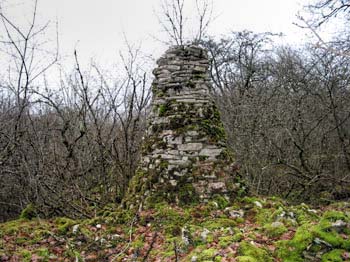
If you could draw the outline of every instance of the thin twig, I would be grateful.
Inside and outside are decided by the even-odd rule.
[[[151,244],[146,253],[142,261],[142,262],[146,262],[148,257],[150,253],[153,248],[153,247],[158,235],[158,232],[155,232],[152,238]]]
[[[138,215],[138,213],[136,213],[131,222],[129,232],[129,240],[128,242],[122,250],[117,254],[113,257],[112,258],[111,262],[115,261],[115,260],[123,254],[124,254],[126,250],[130,247],[132,240],[132,235],[134,223],[136,222]]]

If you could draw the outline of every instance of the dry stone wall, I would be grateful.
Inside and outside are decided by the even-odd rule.
[[[208,56],[205,50],[197,46],[176,46],[168,50],[157,62],[158,67],[153,72],[155,77],[152,87],[153,94],[152,111],[149,120],[147,134],[144,141],[141,163],[139,169],[130,186],[127,199],[138,202],[156,202],[164,200],[172,202],[183,203],[198,201],[205,201],[218,194],[230,197],[237,195],[242,188],[238,180],[232,156],[226,145],[225,131],[217,108],[209,95],[210,83],[208,69]]]

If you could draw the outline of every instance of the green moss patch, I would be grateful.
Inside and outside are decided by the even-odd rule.
[[[26,219],[31,220],[33,218],[37,217],[37,212],[34,205],[32,204],[28,204],[26,208],[22,210],[22,211],[19,218],[22,219]]]
[[[287,232],[288,230],[282,222],[274,222],[272,223],[266,224],[263,228],[264,232],[270,237],[278,237],[282,235],[282,234]]]
[[[272,262],[273,260],[272,256],[264,249],[262,248],[260,248],[251,243],[244,241],[243,240],[240,245],[238,250],[239,254],[247,259],[249,258],[254,259],[257,261],[259,261]]]
[[[348,207],[324,207],[315,211],[306,205],[290,206],[277,199],[264,199],[255,197],[235,201],[231,203],[218,198],[214,209],[211,203],[186,206],[180,206],[166,202],[161,202],[139,212],[115,207],[107,208],[91,219],[81,220],[73,220],[66,218],[58,218],[50,220],[32,219],[20,219],[0,224],[0,260],[6,256],[11,261],[31,261],[35,259],[42,261],[58,261],[62,260],[73,261],[107,261],[112,259],[114,254],[119,254],[114,261],[132,261],[134,257],[142,258],[147,255],[149,261],[220,261],[263,262],[276,261],[291,262],[318,261],[327,262],[348,261],[350,256],[349,211]],[[235,216],[235,209],[243,212],[239,220]],[[293,219],[295,223],[288,223]]]

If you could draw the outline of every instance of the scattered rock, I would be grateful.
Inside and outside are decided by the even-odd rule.
[[[77,224],[73,226],[72,230],[73,234],[76,234],[79,228],[79,224]]]
[[[201,233],[201,237],[203,242],[206,242],[207,241],[207,237],[210,232],[208,229],[204,228],[204,229]]]
[[[214,183],[209,183],[208,188],[209,186],[210,191],[215,191],[213,192],[217,191],[224,190],[226,185],[225,184],[224,182],[212,182]]]
[[[243,218],[244,216],[244,211],[242,209],[238,210],[230,210],[230,208],[226,208],[225,210],[227,214],[228,213],[230,217],[234,219],[237,218]]]
[[[333,225],[331,225],[333,229],[334,229],[339,233],[343,231],[348,225],[347,223],[342,220],[337,220],[333,223],[331,224]]]
[[[264,206],[258,201],[254,201],[254,203],[257,207],[261,208]]]
[[[318,245],[322,244],[328,247],[332,247],[333,246],[329,243],[321,239],[316,237],[313,241],[314,243]]]
[[[190,234],[189,230],[185,227],[184,226],[181,230],[181,237],[183,242],[185,246],[189,246],[190,242]]]

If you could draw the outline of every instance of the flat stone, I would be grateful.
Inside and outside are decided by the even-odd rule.
[[[198,65],[194,67],[194,70],[198,72],[203,72],[204,74],[207,70],[206,66]]]
[[[152,102],[153,107],[155,105],[165,104],[166,102],[166,100],[162,98],[158,98],[156,99]]]
[[[160,155],[162,159],[169,160],[178,160],[179,158],[178,156],[170,154],[162,154]]]
[[[348,224],[342,220],[337,220],[331,224],[332,228],[336,230],[339,233],[343,231],[347,226],[348,228]]]
[[[177,166],[183,166],[181,167],[187,166],[191,163],[187,160],[179,159],[181,160],[169,160],[169,164]]]
[[[196,131],[187,131],[186,134],[186,136],[189,136],[194,137],[199,135],[200,134]]]
[[[170,171],[175,169],[178,167],[175,165],[168,165],[167,170]]]
[[[165,65],[167,66],[163,68],[170,71],[177,71],[181,69],[181,66],[177,65]]]
[[[176,133],[172,130],[163,130],[160,135],[162,136],[166,136],[173,135]]]
[[[214,149],[209,148],[205,148],[203,149],[199,152],[199,156],[202,156],[215,157],[219,156],[223,150],[224,149],[216,148],[212,148]]]
[[[151,153],[156,154],[160,154],[164,152],[164,150],[162,149],[158,149],[160,148],[156,149]]]
[[[154,119],[153,124],[157,125],[160,124],[166,124],[170,123],[170,120],[168,118],[162,117],[158,117],[160,118],[155,118],[155,121]]]
[[[192,137],[185,137],[185,142],[191,142],[192,141]]]
[[[191,94],[185,94],[187,95],[182,94],[180,95],[176,95],[172,96],[172,99],[177,99],[175,100],[182,99],[193,99],[193,95]]]
[[[169,150],[166,152],[172,155],[176,155],[179,156],[180,155],[180,151],[178,150]]]
[[[244,211],[240,209],[241,210],[228,210],[228,212],[231,218],[240,218],[244,217]]]
[[[177,136],[179,137],[167,137],[167,139],[166,139],[169,144],[174,144],[179,145],[183,143],[183,137],[181,136]]]
[[[282,222],[276,221],[272,223],[271,222],[271,227],[276,228],[278,228],[284,226],[284,224]]]
[[[259,201],[255,201],[254,203],[257,207],[262,208],[263,206]]]
[[[209,183],[208,186],[209,190],[212,191],[217,191],[221,190],[226,189],[226,186],[224,182],[211,182],[213,183]]]
[[[197,99],[191,98],[184,98],[180,99],[177,99],[177,102],[188,103],[194,103],[198,102]]]
[[[174,175],[178,177],[183,177],[185,175],[184,172],[180,172],[176,171],[175,170]]]
[[[188,144],[184,144],[178,145],[178,149],[182,151],[198,151],[202,149],[203,145],[202,143],[186,143]]]
[[[218,177],[214,174],[208,174],[210,175],[203,174],[203,177],[207,179],[213,179],[213,180],[217,178]]]

